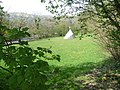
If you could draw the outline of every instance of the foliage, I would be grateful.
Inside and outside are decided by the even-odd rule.
[[[27,32],[28,28],[24,27],[23,29],[22,27],[16,28],[9,28],[2,22],[4,22],[3,18],[5,13],[3,10],[3,7],[0,7],[0,28],[0,62],[2,62],[5,64],[0,66],[0,73],[2,73],[4,74],[0,76],[0,89],[3,90],[40,90],[46,90],[47,86],[46,88],[45,83],[47,80],[46,72],[48,71],[49,67],[48,62],[47,64],[46,60],[51,60],[55,59],[59,61],[60,61],[60,56],[58,55],[53,55],[51,50],[50,50],[46,48],[37,47],[37,49],[33,49],[28,45],[28,41],[22,41],[21,39],[25,37],[29,36],[31,35]],[[13,40],[17,40],[19,45],[15,45],[13,44]]]
[[[107,47],[107,49],[111,54],[114,58],[116,60],[120,60],[120,7],[119,9],[120,4],[119,0],[111,0],[113,1],[105,0],[101,0],[98,2],[93,2],[94,6],[95,5],[97,13],[96,13],[99,18],[98,21],[100,24],[99,28],[102,30],[102,34],[99,34],[103,37],[101,37],[104,43]]]
[[[58,16],[58,18],[62,17],[71,16],[75,14],[79,14],[80,11],[83,11],[83,9],[85,6],[84,2],[89,2],[86,0],[48,0],[50,1],[44,0],[45,2],[43,3],[48,3],[47,7],[46,5],[47,9],[48,10],[52,13]]]
[[[105,0],[101,0],[99,1],[95,1],[91,2],[90,6],[88,6],[88,9],[83,12],[83,14],[85,18],[83,18],[85,23],[86,21],[86,20],[93,23],[92,28],[93,26],[94,31],[93,29],[92,31],[97,34],[98,39],[110,54],[113,56],[114,60],[119,60],[120,58],[120,47],[119,42],[120,44],[119,37],[120,39],[119,34],[120,34],[119,29],[119,25],[120,27],[119,23],[120,23],[119,21],[120,17],[119,13],[117,9],[118,8],[116,4],[116,1],[118,0],[111,0],[113,1]],[[82,21],[81,19],[80,17],[80,21]],[[119,5],[119,2],[118,3]],[[86,15],[87,14],[89,15]]]

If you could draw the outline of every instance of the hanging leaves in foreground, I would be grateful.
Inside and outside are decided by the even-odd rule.
[[[54,55],[54,58],[52,51],[46,48],[44,48],[38,47],[37,49],[33,49],[28,45],[28,41],[24,41],[23,38],[27,38],[31,35],[27,32],[28,30],[28,28],[27,27],[23,28],[22,27],[16,28],[9,28],[2,23],[2,21],[0,21],[0,62],[5,63],[1,66],[0,67],[0,73],[2,73],[2,75],[0,75],[0,90],[46,90],[47,88],[45,85],[46,80],[47,82],[47,76],[46,72],[49,70],[49,66],[46,60],[50,60],[47,58],[51,58],[53,60],[57,59],[56,60],[60,61],[60,56]],[[3,18],[5,16],[2,14],[0,14]],[[0,8],[0,11],[3,11],[2,8]],[[16,45],[17,44],[19,45]]]

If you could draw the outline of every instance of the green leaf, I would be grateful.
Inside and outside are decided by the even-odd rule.
[[[52,55],[53,59],[58,60],[60,63],[60,55]]]
[[[28,45],[28,41],[22,41],[21,40],[20,45]]]
[[[0,35],[0,43],[3,43],[4,39],[4,37]]]
[[[18,76],[14,75],[12,76],[8,79],[8,83],[11,89],[15,89],[17,86],[17,77]]]
[[[37,47],[38,50],[42,50],[42,48],[41,47]]]
[[[41,0],[41,2],[45,2],[45,0]]]

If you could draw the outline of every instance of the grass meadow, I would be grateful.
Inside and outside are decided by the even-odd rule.
[[[114,85],[115,88],[117,88],[116,84],[111,84],[111,78],[107,78],[103,76],[110,71],[112,72],[113,70],[111,66],[114,66],[113,63],[109,62],[110,60],[108,59],[109,55],[100,45],[101,44],[96,43],[96,40],[90,37],[84,38],[81,40],[78,39],[80,38],[76,38],[71,40],[66,40],[62,38],[64,37],[55,37],[57,38],[43,39],[38,41],[34,41],[29,43],[33,48],[40,47],[51,48],[54,54],[59,54],[61,57],[61,61],[59,62],[54,60],[48,61],[48,62],[50,66],[50,70],[48,74],[48,82],[45,84],[47,84],[49,88],[48,90],[95,90],[102,89],[106,90],[110,88],[111,87],[112,89]],[[105,78],[106,80],[103,79]]]
[[[79,38],[72,39],[70,40],[66,40],[62,38],[64,37],[59,37],[55,38],[45,39],[42,40],[30,42],[30,44],[33,48],[40,47],[51,48],[51,50],[52,50],[54,54],[59,54],[61,56],[61,60],[60,62],[56,61],[52,60],[54,61],[49,61],[49,64],[54,66],[61,67],[67,67],[76,66],[82,63],[91,62],[97,63],[98,62],[104,60],[106,56],[104,51],[100,45],[96,43],[94,39],[92,38],[84,38],[81,40],[79,40]]]

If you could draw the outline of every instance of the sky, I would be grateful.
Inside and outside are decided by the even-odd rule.
[[[46,5],[40,2],[41,0],[0,0],[1,1],[2,1],[2,4],[1,4],[4,8],[5,11],[10,12],[22,12],[30,14],[34,14],[47,15],[53,15],[51,13],[46,10],[45,6]]]

